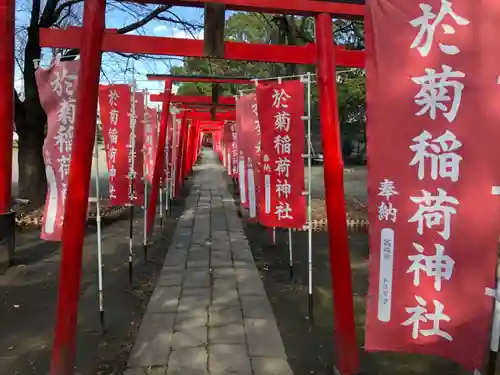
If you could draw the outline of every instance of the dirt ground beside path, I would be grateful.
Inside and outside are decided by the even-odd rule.
[[[99,315],[97,299],[96,240],[95,227],[89,227],[85,240],[78,328],[76,375],[122,375],[145,308],[152,292],[184,203],[182,198],[173,208],[171,217],[165,219],[161,230],[158,217],[154,238],[148,252],[149,262],[144,264],[142,247],[143,229],[142,210],[137,210],[134,228],[135,259],[133,288],[128,285],[128,234],[129,222],[126,218],[103,227],[104,300],[107,333],[102,337],[100,330]],[[18,245],[14,266],[4,275],[0,276],[0,375],[46,375],[49,371],[56,308],[60,253],[60,245],[39,240],[39,231],[19,233],[17,239]],[[184,196],[189,187],[185,186]]]
[[[245,228],[255,260],[274,311],[294,375],[331,375],[334,362],[333,327],[333,314],[329,264],[327,232],[315,232],[313,238],[314,326],[308,321],[307,260],[307,232],[293,232],[294,270],[294,281],[290,281],[288,262],[288,232],[277,233],[277,246],[271,246],[271,232],[256,224],[246,223]],[[368,286],[368,233],[354,232],[350,234],[351,265],[353,270],[353,287],[358,344],[360,350],[362,375],[459,375],[472,374],[461,369],[458,365],[446,360],[428,356],[394,353],[367,353],[362,350],[364,339],[365,305]],[[496,374],[500,375],[498,368]]]

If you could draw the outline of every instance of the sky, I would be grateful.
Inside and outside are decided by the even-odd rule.
[[[102,59],[102,65],[101,84],[130,82],[132,78],[132,68],[135,73],[137,90],[159,91],[163,89],[163,82],[146,80],[146,74],[150,73],[163,74],[169,73],[171,67],[182,64],[182,59],[165,57],[160,59],[142,59],[137,61],[132,59],[127,59],[116,54],[104,53]],[[182,26],[172,24],[166,21],[153,20],[143,27],[130,33],[152,36],[159,36],[179,38],[194,38]],[[129,11],[112,8],[108,5],[106,19],[106,28],[120,28],[136,21],[138,16]],[[27,0],[16,1],[16,26],[19,32],[18,37],[18,47],[23,49],[25,43],[22,35],[29,21],[29,8],[31,1]],[[203,25],[203,9],[195,8],[173,7],[170,11],[184,21],[195,24]],[[52,51],[48,49],[42,49],[41,67],[48,67],[52,57]],[[22,92],[22,76],[20,68],[16,66],[16,89]],[[203,34],[201,30],[195,33],[194,37],[198,39],[203,39]],[[149,5],[150,9],[154,9],[155,5]],[[168,13],[163,13],[164,16],[171,17]]]

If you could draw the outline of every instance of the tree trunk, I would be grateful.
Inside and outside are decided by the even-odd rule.
[[[19,178],[18,195],[20,199],[29,199],[33,208],[37,208],[44,203],[47,188],[46,181],[45,167],[43,157],[44,129],[44,125],[25,124],[25,126],[29,126],[32,131],[22,131],[18,133],[19,137],[18,144],[18,154]]]

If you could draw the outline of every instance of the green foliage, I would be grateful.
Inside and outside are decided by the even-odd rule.
[[[303,45],[314,41],[314,23],[312,18],[275,15],[265,15],[256,13],[236,12],[226,21],[225,34],[226,40],[250,43]],[[303,66],[254,62],[217,60],[186,58],[182,67],[176,67],[171,70],[171,74],[180,74],[214,76],[229,76],[259,78],[265,78],[298,74],[309,72],[315,72],[315,66]],[[365,115],[365,78],[364,71],[358,69],[354,70],[338,67],[338,97],[339,115],[344,139],[348,143],[352,140],[364,141]],[[350,49],[364,49],[364,24],[360,21],[334,20],[334,38],[336,43]],[[313,139],[319,140],[313,144],[317,151],[321,146],[319,133],[320,121],[318,109],[318,98],[316,85],[312,87]],[[200,83],[183,83],[178,90],[181,95],[211,95],[213,85]],[[222,84],[220,95],[232,95],[237,94],[238,90],[253,88],[250,86]]]

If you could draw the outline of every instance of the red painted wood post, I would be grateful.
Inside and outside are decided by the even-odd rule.
[[[88,205],[89,185],[94,147],[101,59],[101,42],[103,37],[105,21],[105,0],[86,0],[84,4],[83,33],[81,40],[80,57],[81,61],[78,80],[77,97],[73,145],[66,202],[65,206],[72,209],[65,210],[62,240],[62,252],[60,270],[57,312],[54,343],[51,364],[50,375],[73,375],[76,352],[76,337],[80,288],[83,244]]]
[[[352,287],[352,281],[345,207],[343,175],[344,171],[341,147],[340,127],[338,113],[336,85],[336,72],[335,49],[333,39],[332,19],[331,15],[323,13],[316,16],[316,36],[318,59],[317,78],[324,159],[324,172],[326,207],[329,226],[329,248],[334,310],[334,335],[337,367],[342,375],[355,374],[359,373],[359,359],[355,328]]]
[[[0,35],[2,35],[2,42],[0,42],[0,96],[2,99],[0,101],[0,215],[9,213],[11,208],[12,157],[14,116],[14,55],[14,24],[15,0],[2,0],[0,3]]]
[[[170,104],[172,93],[172,80],[165,80],[165,90],[163,96],[161,121],[160,122],[160,130],[153,176],[151,193],[149,201],[147,216],[147,234],[151,236],[156,214],[158,197],[160,183],[160,179],[163,174],[165,163],[165,153],[167,129],[168,119],[170,115]],[[172,134],[169,135],[171,138]]]

